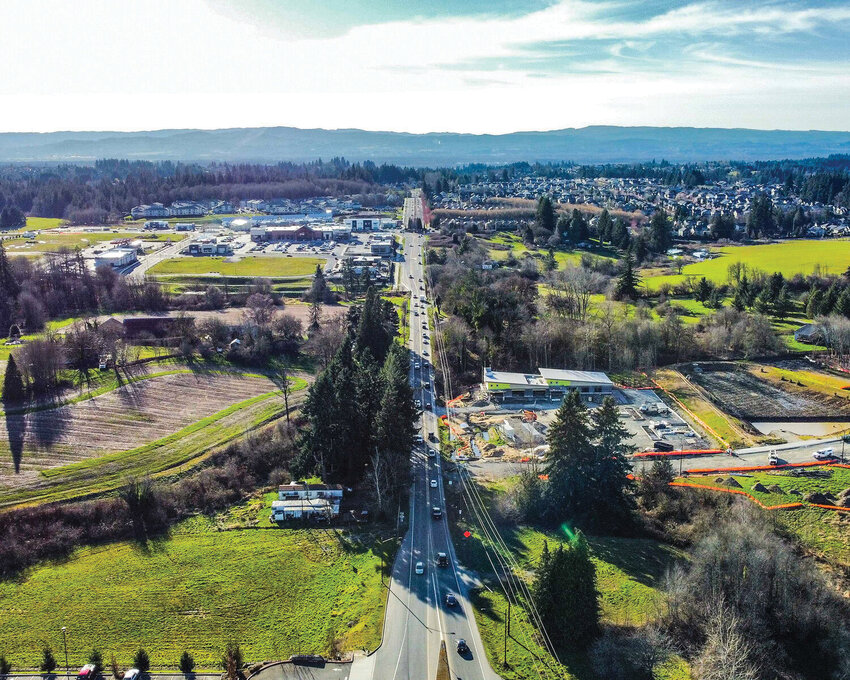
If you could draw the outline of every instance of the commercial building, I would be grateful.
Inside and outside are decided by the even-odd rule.
[[[390,229],[398,226],[396,220],[377,213],[362,213],[347,217],[343,221],[353,232],[372,231],[383,229]]]
[[[137,250],[132,247],[117,247],[101,252],[92,258],[95,269],[104,266],[115,268],[125,267],[137,261]]]
[[[223,241],[211,240],[190,243],[187,248],[182,251],[183,254],[195,256],[228,256],[233,254],[233,249],[230,243]]]
[[[482,384],[490,399],[499,402],[513,401],[522,402],[545,400],[561,401],[568,391],[577,390],[585,400],[592,402],[601,402],[603,397],[612,394],[613,384],[605,373],[595,372],[542,368],[535,374],[500,371],[487,367],[484,371]]]
[[[293,483],[279,486],[279,499],[272,502],[272,512],[270,517],[272,521],[284,521],[290,519],[312,518],[321,519],[330,519],[338,516],[340,511],[340,505],[343,495],[343,487],[339,485]]]

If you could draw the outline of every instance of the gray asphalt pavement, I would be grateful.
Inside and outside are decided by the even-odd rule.
[[[422,411],[422,435],[426,443],[412,453],[413,486],[407,520],[408,528],[394,563],[385,618],[383,642],[375,654],[373,680],[421,680],[435,677],[441,641],[446,641],[452,678],[467,680],[494,680],[498,678],[488,664],[467,594],[466,579],[458,566],[447,523],[440,456],[428,457],[428,434],[437,434],[437,417],[434,412],[433,371],[431,364],[431,341],[427,331],[427,312],[421,261],[424,236],[407,233],[400,283],[412,291],[410,320],[411,328],[410,348],[412,352],[411,377],[418,399],[432,407]],[[457,639],[466,639],[471,653],[461,657],[456,651]],[[449,567],[438,567],[435,562],[438,551],[449,555]],[[448,592],[456,595],[459,604],[450,607],[444,602]],[[441,519],[433,519],[430,509],[436,506],[443,510]],[[422,562],[424,574],[416,574],[417,562]],[[425,381],[431,384],[431,390],[419,387]]]

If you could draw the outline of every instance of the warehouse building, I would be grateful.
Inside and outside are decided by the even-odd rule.
[[[498,371],[488,367],[484,369],[483,386],[490,399],[497,402],[525,402],[547,400],[561,401],[569,390],[577,390],[587,402],[601,402],[604,397],[613,394],[613,384],[606,374],[599,372],[580,371],[559,369],[541,368],[534,374]]]

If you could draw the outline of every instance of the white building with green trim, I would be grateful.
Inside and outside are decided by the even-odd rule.
[[[607,375],[601,372],[596,372],[541,368],[534,374],[500,371],[488,367],[484,369],[483,386],[490,399],[497,402],[507,402],[560,401],[569,390],[577,390],[587,402],[601,402],[604,397],[612,394],[614,385]]]

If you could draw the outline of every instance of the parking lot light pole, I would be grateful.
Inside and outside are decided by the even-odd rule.
[[[69,669],[68,656],[67,645],[66,628],[64,625],[61,629],[63,633],[63,642],[65,655],[66,667],[66,678],[69,678]]]

